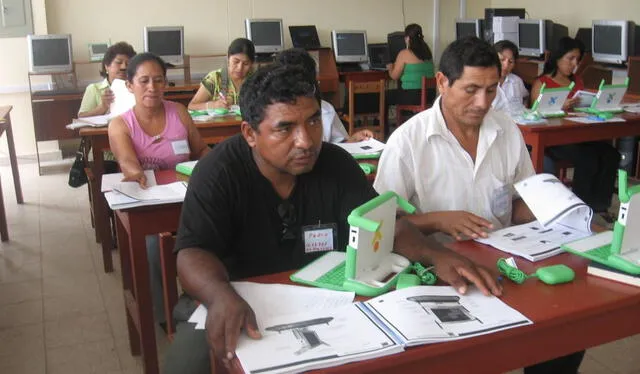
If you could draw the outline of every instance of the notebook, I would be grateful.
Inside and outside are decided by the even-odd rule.
[[[392,252],[394,240],[396,213],[398,207],[412,214],[415,210],[413,206],[393,192],[389,191],[378,196],[353,210],[347,219],[350,225],[349,240],[346,252],[336,251],[331,251],[290,276],[291,281],[334,290],[351,291],[363,296],[376,296],[388,291],[395,286],[399,274],[409,271],[411,264],[406,258]]]
[[[545,118],[552,117],[560,117],[566,115],[562,108],[564,104],[575,84],[573,81],[569,86],[556,88],[546,88],[546,84],[543,83],[538,97],[531,108],[531,112],[536,112],[541,116]]]
[[[605,85],[604,78],[600,84],[599,89],[592,101],[590,106],[583,108],[576,108],[575,110],[579,112],[584,112],[596,114],[603,113],[620,113],[624,111],[621,102],[626,92],[629,82],[629,78],[627,78],[623,84],[611,85]]]
[[[567,251],[573,253],[627,273],[636,275],[640,274],[640,185],[628,188],[626,171],[620,169],[618,178],[620,205],[618,220],[614,223],[614,231],[605,231],[590,237],[571,242],[561,246]]]

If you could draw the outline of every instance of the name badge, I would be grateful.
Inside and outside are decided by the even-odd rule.
[[[177,155],[189,154],[190,152],[189,145],[187,140],[177,140],[171,142],[174,154]]]
[[[334,240],[337,229],[335,224],[326,224],[320,225],[305,226],[303,228],[302,226],[305,250],[305,253],[324,252],[334,250],[335,246]]]

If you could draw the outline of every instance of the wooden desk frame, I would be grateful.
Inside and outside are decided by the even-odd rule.
[[[9,156],[13,179],[17,204],[23,204],[24,202],[21,185],[13,135],[10,113],[12,110],[12,106],[0,106],[0,137],[5,132],[7,140]],[[9,240],[8,229],[8,224],[4,204],[4,199],[1,187],[0,185],[0,238],[3,243]]]

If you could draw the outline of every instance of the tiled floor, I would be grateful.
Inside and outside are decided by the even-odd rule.
[[[16,205],[10,169],[6,167],[0,167],[5,204],[9,223],[10,242],[0,244],[0,373],[6,374],[58,373],[105,374],[138,373],[142,372],[140,360],[129,355],[118,258],[114,251],[115,272],[107,275],[102,270],[101,252],[95,241],[89,217],[86,187],[74,189],[67,186],[67,165],[40,177],[34,164],[21,165],[21,176],[25,205]],[[581,374],[600,373],[640,373],[640,337],[636,336],[590,350],[581,368]],[[159,339],[160,351],[167,347],[165,339]]]

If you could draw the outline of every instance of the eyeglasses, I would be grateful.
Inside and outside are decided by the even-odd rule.
[[[296,212],[294,206],[288,201],[284,201],[277,206],[277,211],[282,223],[281,241],[292,240],[296,238],[296,231],[295,227],[296,221]]]

